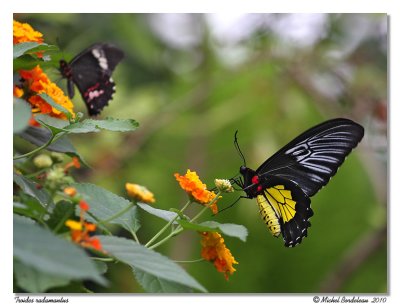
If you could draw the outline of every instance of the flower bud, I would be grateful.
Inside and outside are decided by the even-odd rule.
[[[77,194],[77,190],[73,187],[67,187],[64,189],[64,193],[69,196],[72,197],[73,197]]]
[[[50,167],[53,163],[51,158],[50,157],[50,156],[43,154],[39,154],[41,155],[36,156],[33,161],[34,165],[38,168],[46,168]]]
[[[234,192],[234,190],[229,180],[225,179],[215,179],[214,183],[218,190],[222,192],[229,193]]]
[[[154,203],[155,201],[154,194],[151,192],[145,187],[137,184],[128,183],[127,182],[125,186],[127,192],[129,196],[139,201],[146,203]]]

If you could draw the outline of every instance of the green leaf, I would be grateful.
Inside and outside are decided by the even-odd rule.
[[[38,59],[33,57],[32,56],[27,54],[28,55],[23,55],[20,57],[13,60],[13,71],[15,72],[21,70],[28,70],[32,69],[38,65],[41,65],[42,67],[42,63],[44,63],[42,59]]]
[[[57,202],[52,212],[48,221],[47,220],[47,224],[53,231],[58,232],[61,228],[65,226],[64,224],[66,220],[67,220],[72,216],[74,215],[74,211],[75,205],[69,202],[63,200],[58,202]]]
[[[40,218],[42,215],[46,213],[46,210],[39,201],[34,198],[27,195],[26,194],[23,198],[21,194],[21,199],[22,203],[20,202],[13,202],[13,209],[14,213],[16,213],[29,217],[36,219]]]
[[[51,130],[54,135],[59,133],[61,132],[65,132],[67,131],[63,128],[68,127],[69,123],[68,121],[49,116],[47,115],[40,114],[35,116],[35,120],[44,125],[49,129]]]
[[[14,98],[13,109],[13,132],[16,133],[22,132],[24,130],[28,127],[28,124],[32,114],[30,105],[24,100],[22,99]]]
[[[52,199],[45,189],[38,189],[37,187],[38,185],[33,181],[23,176],[16,173],[13,174],[13,179],[16,184],[27,194],[33,197],[39,201],[43,206],[43,207],[47,207],[51,204],[53,203]]]
[[[146,292],[153,293],[192,293],[193,291],[191,288],[177,283],[166,280],[145,272],[137,268],[132,268],[136,279]]]
[[[38,146],[42,146],[43,144],[47,143],[50,138],[52,134],[50,131],[45,128],[32,127],[28,127],[23,133],[19,133],[18,136],[31,143]],[[86,163],[80,154],[75,149],[72,144],[65,135],[54,142],[50,145],[46,147],[46,150],[63,153],[74,156],[78,157],[80,159],[81,163],[86,165]]]
[[[45,93],[44,93],[37,95],[39,96],[43,99],[54,108],[63,113],[68,119],[69,121],[72,117],[72,115],[69,110],[68,110],[61,105],[55,102],[50,96]]]
[[[53,287],[66,286],[70,281],[70,279],[52,275],[44,273],[32,267],[25,265],[17,260],[14,260],[14,270],[16,281],[19,287],[23,289],[28,292],[35,293],[42,293]]]
[[[245,242],[248,234],[247,228],[242,225],[233,224],[229,223],[222,224],[214,221],[207,221],[200,223],[200,225],[209,227],[213,228],[217,228],[224,234],[228,236],[239,238],[241,240]]]
[[[178,222],[183,228],[197,231],[202,232],[202,231],[209,232],[209,231],[222,233],[228,236],[235,237],[245,242],[248,234],[247,230],[244,226],[240,225],[227,223],[223,224],[213,221],[208,221],[198,224],[190,222],[186,220],[179,220]]]
[[[38,52],[53,51],[59,50],[58,49],[58,47],[53,45],[49,45],[44,43],[30,42],[22,42],[24,43],[20,43],[13,46],[13,57],[14,59],[28,53],[30,54]]]
[[[39,46],[40,44],[36,42],[26,42],[18,44],[17,44],[13,46],[13,57],[14,59],[19,57],[23,55],[28,51],[33,49]]]
[[[100,274],[105,274],[107,272],[108,268],[107,264],[105,262],[99,261],[94,261],[95,264]]]
[[[133,241],[124,238],[112,236],[97,236],[101,241],[104,250],[105,250],[117,259],[131,266],[156,277],[162,279],[202,291],[206,293],[206,289],[193,278],[181,267],[168,258]]]
[[[98,132],[102,129],[110,131],[125,132],[130,132],[135,130],[140,125],[135,120],[131,119],[119,119],[107,118],[103,120],[86,119],[81,122],[76,123],[72,124],[65,129],[72,133],[81,133]]]
[[[142,209],[150,214],[154,215],[154,216],[158,217],[167,221],[170,221],[178,216],[178,214],[174,212],[169,211],[160,209],[157,209],[147,204],[143,203],[137,203],[137,207],[138,206]],[[177,224],[176,220],[172,223]]]
[[[77,190],[79,194],[83,196],[84,200],[89,204],[90,208],[89,212],[98,219],[105,220],[127,208],[133,204],[130,201],[111,192],[95,185],[87,183],[74,183],[72,186]],[[110,221],[109,223],[118,224],[122,226],[129,231],[135,232],[138,228],[138,223],[139,221],[135,210],[135,206],[132,206],[126,213]],[[87,215],[87,219],[91,222],[97,223],[94,219]]]
[[[64,239],[59,238],[52,233],[39,226],[28,219],[14,214],[13,223],[13,243],[14,257],[24,264],[35,269],[40,272],[61,278],[70,279],[89,279],[94,281],[105,286],[108,282],[100,275],[94,263],[89,258],[83,250],[74,244]]]

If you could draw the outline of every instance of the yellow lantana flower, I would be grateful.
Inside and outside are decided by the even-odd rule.
[[[27,23],[21,23],[17,21],[13,20],[13,44],[16,44],[26,42],[35,42],[42,43],[43,41],[43,34],[35,30]]]
[[[146,187],[136,184],[130,183],[126,183],[125,187],[127,192],[129,196],[137,200],[138,201],[146,203],[154,203],[155,201],[154,194],[147,189]]]

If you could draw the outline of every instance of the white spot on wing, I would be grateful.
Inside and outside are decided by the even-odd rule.
[[[100,58],[101,54],[99,50],[97,49],[93,49],[92,52],[93,56],[97,58]]]

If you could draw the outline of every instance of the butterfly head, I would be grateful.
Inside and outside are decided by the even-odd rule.
[[[61,60],[59,61],[60,67],[59,69],[63,77],[70,79],[72,76],[72,71],[70,66],[65,60]]]

